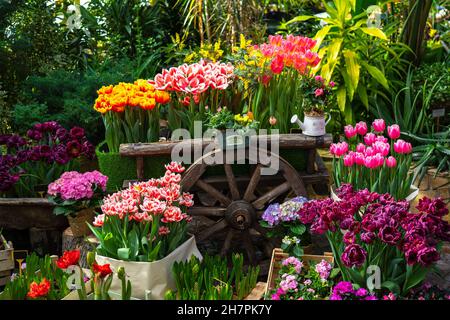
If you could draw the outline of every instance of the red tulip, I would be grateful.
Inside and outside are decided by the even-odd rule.
[[[41,282],[39,284],[33,281],[30,285],[29,290],[27,294],[28,297],[34,299],[41,297],[47,296],[48,292],[50,291],[51,285],[49,281],[45,278],[43,278]]]
[[[94,263],[92,267],[95,274],[97,274],[102,278],[106,277],[107,276],[112,273],[112,271],[110,267],[110,264],[99,265],[96,263]]]
[[[74,250],[70,251],[66,251],[62,254],[64,255],[58,259],[56,263],[58,267],[62,269],[66,269],[70,266],[74,265],[78,265],[78,264],[80,257],[80,251],[78,250]]]

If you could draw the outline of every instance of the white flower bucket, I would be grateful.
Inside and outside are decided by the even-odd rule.
[[[97,263],[101,265],[108,263],[115,274],[119,267],[124,267],[126,275],[131,282],[132,288],[132,297],[145,300],[163,300],[168,289],[173,290],[177,288],[172,274],[172,267],[175,262],[185,261],[191,258],[192,254],[202,260],[202,256],[196,245],[195,237],[192,236],[185,242],[163,259],[157,261],[151,262],[124,261],[98,255],[96,257]],[[110,289],[111,292],[120,294],[121,290],[121,281],[115,276]]]

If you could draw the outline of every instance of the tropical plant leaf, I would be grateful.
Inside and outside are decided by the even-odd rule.
[[[361,60],[361,64],[377,82],[379,82],[385,89],[389,90],[389,86],[388,81],[382,71],[380,70],[376,67],[365,62]]]
[[[386,35],[385,34],[381,29],[375,28],[367,28],[364,27],[360,28],[360,30],[369,35],[379,38],[383,40],[388,40]]]

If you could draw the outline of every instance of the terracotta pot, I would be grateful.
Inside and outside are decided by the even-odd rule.
[[[94,219],[95,215],[94,210],[93,208],[88,208],[78,212],[75,217],[68,216],[68,219],[71,230],[74,237],[81,237],[86,236],[91,234],[91,231],[87,224],[87,222],[91,224]]]

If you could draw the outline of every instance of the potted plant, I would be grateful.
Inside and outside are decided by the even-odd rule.
[[[243,264],[243,255],[239,254],[232,254],[232,264],[230,268],[226,257],[214,256],[206,256],[201,260],[194,256],[187,261],[174,263],[173,268],[173,275],[175,279],[176,286],[176,290],[170,290],[166,292],[165,299],[170,300],[242,300],[249,294],[256,285],[259,272],[259,266],[251,267],[244,271]]]
[[[271,275],[275,278],[269,280],[267,285],[272,286],[268,291],[266,299],[275,300],[322,300],[328,297],[331,291],[331,287],[333,283],[332,278],[337,274],[329,260],[330,257],[324,257],[318,261],[309,260],[308,255],[299,259],[295,257],[286,255],[286,257],[279,262],[277,275]]]
[[[74,171],[69,171],[62,174],[60,178],[49,184],[47,192],[49,201],[55,206],[53,211],[55,215],[63,215],[67,217],[74,237],[80,237],[88,235],[90,230],[88,226],[87,222],[91,223],[94,219],[94,211],[99,205],[102,196],[106,189],[106,185],[108,178],[97,171],[81,173]]]
[[[301,89],[300,84],[304,75],[308,75],[312,69],[319,64],[320,58],[314,50],[317,41],[306,37],[290,35],[285,36],[277,35],[270,35],[267,42],[256,45],[252,45],[245,41],[241,41],[241,49],[236,52],[232,58],[235,62],[236,68],[235,72],[241,84],[240,89],[243,93],[244,103],[253,114],[255,119],[259,122],[262,129],[278,129],[280,133],[289,133],[292,126],[288,121],[293,114],[298,114],[302,109]]]
[[[111,269],[109,264],[99,265],[95,260],[95,253],[89,252],[87,256],[87,262],[89,266],[90,274],[88,278],[85,271],[80,267],[80,250],[75,250],[71,251],[66,251],[56,262],[57,267],[67,272],[72,273],[75,269],[75,275],[81,277],[75,280],[73,284],[77,290],[73,290],[61,300],[138,300],[131,297],[131,283],[128,279],[124,268],[120,267],[117,271],[116,275],[121,284],[121,294],[109,291],[115,275]]]
[[[206,119],[204,125],[206,128],[212,130],[210,132],[216,139],[221,148],[240,148],[247,147],[249,144],[250,135],[255,134],[258,127],[258,122],[253,119],[253,114],[249,112],[243,115],[239,114],[234,115],[227,107],[219,108],[217,112],[206,111]]]
[[[281,204],[275,203],[269,205],[263,214],[260,222],[261,226],[268,229],[268,236],[277,239],[281,244],[281,249],[293,256],[300,257],[305,253],[311,253],[312,250],[311,239],[307,226],[300,221],[297,213],[307,200],[306,198],[299,196]]]
[[[61,216],[56,218],[52,213],[54,207],[45,197],[47,185],[59,177],[65,171],[79,169],[79,162],[82,157],[94,158],[94,147],[87,139],[83,128],[77,127],[67,130],[55,121],[35,124],[28,132],[26,137],[8,134],[0,136],[0,145],[5,151],[0,156],[0,227],[7,229],[30,230],[30,240],[32,248],[42,254],[50,252],[58,253],[61,241],[61,235],[59,231],[67,227],[67,219]],[[38,233],[42,233],[38,236],[33,236]],[[53,232],[47,234],[48,230]]]
[[[170,98],[169,94],[162,90],[156,90],[155,87],[146,80],[139,79],[133,83],[120,83],[116,85],[104,86],[98,90],[98,96],[94,105],[95,110],[101,113],[105,128],[105,142],[101,144],[97,147],[96,152],[99,162],[100,171],[104,174],[109,177],[107,188],[109,190],[116,190],[121,187],[124,180],[135,179],[136,165],[132,159],[124,158],[119,155],[119,150],[120,144],[125,143],[154,142],[159,140],[159,132],[160,106],[169,102]]]
[[[406,296],[412,288],[419,286],[435,263],[440,259],[441,242],[450,240],[450,225],[442,218],[449,213],[444,202],[439,198],[432,200],[426,197],[419,200],[418,213],[409,213],[409,204],[406,200],[396,201],[390,194],[379,194],[366,189],[355,192],[350,184],[344,184],[337,190],[337,194],[343,201],[335,201],[329,198],[307,202],[299,211],[300,221],[311,226],[311,232],[317,234],[325,234],[332,249],[336,264],[340,269],[343,280],[351,282],[362,288],[372,289],[379,294],[392,292],[400,296]],[[367,288],[368,284],[367,280],[372,274],[367,271],[369,266],[377,266],[380,271],[380,288]]]
[[[173,67],[169,69],[163,69],[162,72],[156,75],[153,82],[156,89],[168,91],[171,93],[171,102],[168,109],[167,117],[169,128],[173,130],[180,128],[184,128],[188,129],[193,137],[194,129],[194,121],[204,121],[207,110],[214,113],[218,111],[220,107],[227,104],[231,91],[227,90],[233,82],[235,77],[233,64],[218,62],[210,62],[202,59],[198,62],[190,64],[183,64],[177,67]]]
[[[110,264],[113,271],[117,271],[120,266],[125,268],[133,285],[132,296],[142,299],[147,295],[152,299],[162,299],[166,290],[175,288],[171,272],[171,268],[174,262],[189,259],[192,255],[201,256],[196,246],[194,237],[189,237],[187,233],[187,224],[190,218],[186,213],[187,208],[193,205],[192,194],[182,193],[180,189],[181,173],[185,170],[180,164],[173,162],[166,166],[166,174],[161,178],[133,184],[128,188],[105,197],[101,206],[102,214],[96,217],[91,228],[99,242],[96,259],[101,264]],[[113,279],[111,291],[118,292],[120,285],[119,281]]]
[[[320,75],[314,76],[316,77],[304,76],[302,79],[300,86],[303,96],[303,106],[304,120],[302,124],[297,115],[293,115],[291,119],[291,123],[297,123],[302,130],[303,134],[311,136],[321,136],[326,134],[326,126],[331,119],[331,117],[325,111],[331,101],[333,92],[334,82],[332,81],[328,84],[324,84],[324,80]],[[324,119],[327,114],[329,116],[327,120]]]
[[[333,156],[333,175],[332,198],[338,200],[333,189],[349,182],[355,189],[367,188],[371,191],[381,193],[390,193],[396,200],[404,199],[411,201],[418,195],[418,188],[412,185],[414,175],[409,171],[412,160],[412,145],[399,138],[401,133],[398,125],[393,125],[386,128],[384,120],[376,119],[372,125],[373,131],[369,132],[366,122],[359,122],[354,127],[350,125],[344,126],[346,140],[330,146],[330,152]],[[388,137],[382,135],[386,129]]]

